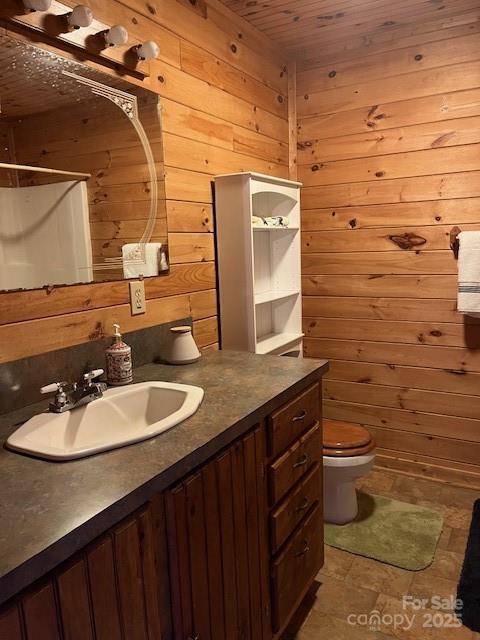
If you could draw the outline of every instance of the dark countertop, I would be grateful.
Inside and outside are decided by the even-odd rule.
[[[136,369],[134,382],[157,380],[198,385],[205,390],[204,400],[196,414],[176,427],[152,439],[109,452],[71,462],[48,462],[14,453],[3,448],[4,441],[21,423],[45,409],[46,403],[41,403],[0,417],[0,604],[49,571],[149,500],[157,492],[166,489],[229,444],[275,408],[287,401],[307,385],[317,380],[328,368],[327,362],[223,351],[207,353],[198,363],[182,367],[152,364]]]

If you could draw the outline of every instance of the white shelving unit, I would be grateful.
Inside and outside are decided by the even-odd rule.
[[[216,225],[221,335],[222,348],[248,351],[261,354],[302,354],[301,277],[300,216],[300,183],[256,173],[239,173],[215,177]],[[286,216],[289,220],[289,227],[253,227],[252,216],[266,217],[275,216]]]

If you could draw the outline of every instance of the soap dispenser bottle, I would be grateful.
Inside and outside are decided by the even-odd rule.
[[[122,339],[119,324],[114,324],[115,331],[113,344],[105,351],[106,363],[106,371],[108,384],[116,386],[125,385],[131,383],[133,379],[131,349]]]

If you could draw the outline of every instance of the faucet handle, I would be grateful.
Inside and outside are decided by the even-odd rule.
[[[40,390],[41,394],[48,394],[58,392],[63,392],[65,387],[69,384],[65,381],[61,382],[59,382],[48,384],[50,385],[42,386]]]
[[[84,374],[83,376],[83,380],[88,384],[90,384],[94,379],[99,377],[100,376],[104,373],[104,370],[100,368],[100,369],[93,370]]]
[[[55,393],[54,399],[49,406],[51,411],[58,413],[63,411],[68,405],[68,397],[65,388],[69,386],[68,382],[63,381],[50,384],[45,386],[40,389],[41,393],[44,394]]]

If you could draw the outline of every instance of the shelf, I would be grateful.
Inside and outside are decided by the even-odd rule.
[[[287,231],[295,231],[295,232],[299,230],[299,227],[295,226],[284,227],[282,226],[262,226],[260,227],[252,226],[252,230],[255,232],[259,231],[260,232],[264,232]]]
[[[220,313],[222,348],[250,351],[260,354],[281,354],[291,350],[300,351],[303,335],[302,330],[300,206],[299,183],[272,177],[243,173],[219,179],[215,192]],[[289,226],[269,226],[263,224],[262,217],[273,223],[283,220]],[[238,296],[238,290],[246,291],[247,296]]]
[[[258,354],[267,354],[283,347],[304,337],[304,333],[281,333],[277,334],[270,334],[262,337],[257,341],[256,352]]]
[[[274,301],[285,299],[299,295],[300,291],[296,290],[294,291],[269,291],[255,294],[255,304],[258,305]]]

